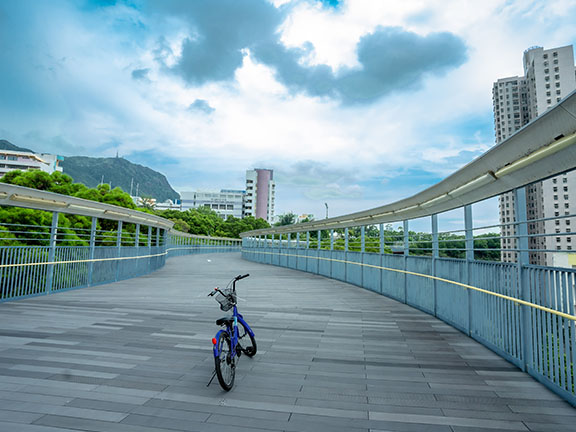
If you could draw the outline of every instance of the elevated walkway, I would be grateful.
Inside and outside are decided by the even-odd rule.
[[[375,293],[345,283],[302,272],[241,260],[239,253],[181,256],[168,260],[165,267],[146,276],[100,286],[0,304],[0,431],[50,432],[72,430],[113,432],[190,431],[246,432],[251,431],[373,431],[479,432],[484,431],[576,431],[576,410],[523,372],[455,329],[429,315]],[[254,359],[241,358],[235,389],[224,393],[216,382],[206,388],[213,366],[210,340],[217,330],[214,321],[223,314],[214,300],[205,296],[215,285],[224,286],[232,276],[248,272],[252,277],[239,283],[240,310],[255,330],[259,351]]]

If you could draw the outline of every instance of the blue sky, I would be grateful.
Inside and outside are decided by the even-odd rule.
[[[533,0],[440,0],[392,2],[368,0],[51,0],[0,0],[0,137],[21,146],[64,155],[121,156],[164,173],[176,190],[243,188],[245,170],[257,167],[274,169],[277,186],[277,212],[312,213],[322,218],[327,201],[331,216],[369,208],[402,199],[434,184],[494,145],[490,85],[498,78],[522,74],[522,51],[531,46],[555,47],[576,43],[576,3],[572,0],[537,1]]]

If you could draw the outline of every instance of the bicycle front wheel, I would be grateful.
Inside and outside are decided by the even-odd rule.
[[[219,356],[215,358],[215,369],[218,380],[222,388],[227,391],[231,390],[234,384],[235,376],[235,368],[236,356],[232,356],[231,342],[229,334],[223,331],[220,336],[218,343],[218,348]]]
[[[239,342],[242,348],[242,352],[249,357],[253,357],[257,351],[257,347],[255,339],[248,331],[242,322],[238,322],[238,336]]]

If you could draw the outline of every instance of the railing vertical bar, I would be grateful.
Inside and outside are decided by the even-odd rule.
[[[550,314],[546,312],[546,320],[547,324],[546,331],[546,343],[548,354],[548,360],[547,375],[550,380],[554,381],[554,368],[553,347],[553,343],[551,339],[553,331],[552,328],[552,318]],[[544,288],[546,293],[545,306],[550,308],[550,280],[551,276],[549,271],[547,270],[545,271],[546,277],[546,283]]]
[[[21,268],[16,267],[17,271],[16,286],[16,292],[18,297],[24,296],[23,295],[23,291],[22,280],[23,282],[24,273]],[[24,253],[24,248],[22,247],[23,248],[18,248],[18,252],[17,256],[16,263],[21,263],[22,261],[22,257]]]
[[[558,357],[560,376],[560,385],[562,388],[566,388],[565,352],[564,340],[565,326],[565,320],[561,317],[557,317],[558,325],[558,339],[559,357]],[[562,311],[562,300],[564,288],[563,278],[560,272],[556,271],[556,309]]]
[[[544,311],[539,310],[537,311],[538,319],[538,330],[539,344],[538,351],[540,358],[539,372],[547,377],[547,358],[546,337],[546,317]],[[545,272],[539,269],[534,271],[536,274],[534,280],[534,292],[539,305],[543,303],[543,292],[545,281]]]
[[[576,384],[576,375],[575,371],[576,365],[576,323],[570,319],[569,325],[570,335],[570,357],[568,362],[570,366],[570,386],[569,391],[574,395]],[[575,307],[574,288],[576,285],[576,274],[572,273],[568,273],[568,296],[569,300],[568,305],[568,313],[575,316]]]
[[[10,268],[8,279],[9,281],[7,285],[8,286],[7,293],[7,298],[11,298],[15,296],[15,274],[17,270],[15,267]],[[14,256],[16,247],[10,247],[8,257],[7,264],[11,265],[15,262]]]
[[[6,282],[7,278],[6,276],[8,272],[8,268],[2,267],[0,270],[0,300],[6,299]],[[3,265],[7,264],[6,254],[7,250],[6,246],[0,248],[0,264]]]
[[[116,257],[119,258],[121,257],[122,239],[122,235],[123,223],[120,219],[120,221],[118,221],[117,230],[116,249]],[[116,275],[115,279],[117,282],[120,278],[120,274],[121,262],[120,260],[116,260]]]

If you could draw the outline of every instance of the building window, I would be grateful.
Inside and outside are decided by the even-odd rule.
[[[558,190],[558,188],[557,187],[553,187],[553,192],[557,192]]]

